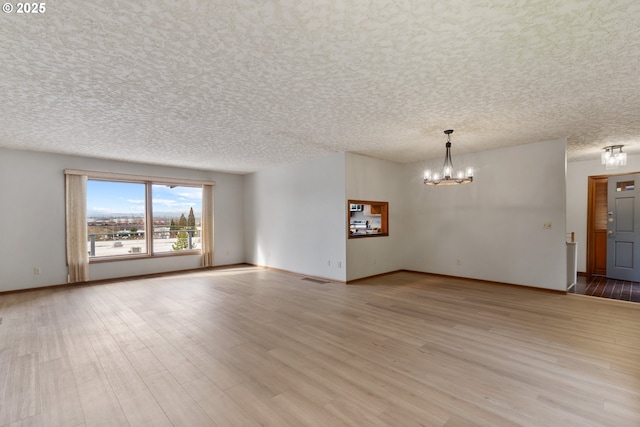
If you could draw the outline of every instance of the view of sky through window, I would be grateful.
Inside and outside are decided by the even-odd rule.
[[[183,213],[187,214],[192,207],[196,218],[201,218],[202,204],[202,188],[196,187],[173,186],[161,185],[152,185],[153,202],[152,209],[155,216],[168,216],[179,215]]]
[[[91,217],[102,216],[117,216],[144,215],[145,209],[145,187],[143,183],[125,183],[109,181],[89,180],[87,184],[87,215]],[[196,217],[200,218],[202,207],[202,189],[198,187],[172,186],[162,185],[153,185],[152,189],[153,197],[152,209],[155,216],[179,216],[184,213],[186,215],[192,207]]]
[[[202,188],[179,185],[158,184],[145,182],[129,182],[96,180],[88,179],[87,184],[87,218],[88,252],[90,257],[128,256],[142,256],[150,254],[194,250],[201,248]],[[146,204],[146,192],[151,185],[151,207]],[[150,207],[153,216],[152,221],[148,222],[147,211]]]
[[[87,214],[90,216],[144,214],[145,208],[145,188],[144,184],[138,183],[127,183],[87,180]]]

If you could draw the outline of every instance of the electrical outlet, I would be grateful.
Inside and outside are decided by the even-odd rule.
[[[330,268],[331,264],[330,260],[327,260],[327,266],[329,266]]]
[[[543,229],[551,229],[552,227],[552,222],[548,221],[550,222],[544,222],[543,227]]]
[[[375,263],[376,265],[377,261],[374,257],[373,262],[374,265]]]
[[[342,266],[342,262],[340,261],[338,261],[338,268],[341,268]]]
[[[456,259],[456,265],[461,265],[461,260],[460,259]]]
[[[41,273],[41,271],[39,267],[34,267],[34,275],[40,275]]]

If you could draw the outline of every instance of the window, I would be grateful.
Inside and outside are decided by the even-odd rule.
[[[148,253],[146,238],[146,183],[104,181],[88,179],[87,184],[87,232],[89,243],[88,251],[90,258],[135,254],[140,255]]]
[[[206,200],[212,205],[212,183],[199,184],[195,181],[168,180],[164,182],[160,179],[149,180],[128,175],[122,175],[87,172],[86,201],[87,252],[91,261],[112,259],[135,258],[183,253],[201,253],[209,259],[205,264],[210,266],[212,245],[212,227],[203,227],[203,189],[209,187]],[[213,224],[212,212],[210,208],[207,212],[210,224]]]
[[[171,185],[153,184],[152,189],[153,235],[153,247],[155,253],[163,253],[196,249],[201,249],[202,188]]]
[[[617,192],[629,191],[633,191],[635,189],[635,185],[634,181],[626,181],[624,182],[617,182],[616,189]]]
[[[361,201],[355,200],[349,200],[347,206],[348,228],[348,234],[349,238],[373,237],[380,236],[388,236],[388,202]]]

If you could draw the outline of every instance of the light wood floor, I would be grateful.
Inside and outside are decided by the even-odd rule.
[[[351,285],[306,282],[298,276],[250,267],[244,267],[86,286],[0,295],[0,425],[5,426],[169,426],[477,426],[640,426],[640,304],[636,304],[402,272]]]

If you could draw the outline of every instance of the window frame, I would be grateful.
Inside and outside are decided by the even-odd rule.
[[[145,211],[144,215],[145,221],[145,241],[147,252],[138,254],[125,254],[94,257],[89,257],[89,264],[119,261],[137,260],[155,258],[195,255],[202,255],[202,247],[194,249],[189,249],[177,251],[170,251],[154,253],[153,242],[153,185],[171,185],[198,188],[204,189],[205,185],[215,186],[215,182],[210,181],[187,179],[172,178],[103,172],[86,171],[67,169],[64,174],[79,175],[87,176],[87,180],[98,181],[144,184],[145,188]],[[85,227],[87,222],[85,217]]]
[[[95,178],[90,175],[87,175],[87,182],[92,181],[112,182],[136,184],[143,184],[144,186],[145,207],[144,218],[144,225],[146,252],[142,252],[138,254],[124,254],[104,256],[89,256],[89,264],[124,260],[149,258],[153,256],[152,247],[150,244],[148,231],[149,217],[153,215],[152,211],[149,207],[149,189],[148,181],[144,181],[127,179],[115,179]]]
[[[151,243],[147,242],[148,247],[152,249],[149,252],[152,257],[176,256],[185,255],[202,254],[202,246],[197,249],[189,249],[177,251],[173,251],[153,252],[153,232],[154,234],[153,225],[153,186],[173,186],[197,188],[203,189],[204,185],[191,185],[179,184],[175,182],[168,183],[160,180],[155,181],[149,181],[147,188],[148,192],[146,202],[151,208],[147,210],[148,215],[145,219],[151,228],[151,232],[149,234],[148,232]],[[201,195],[201,205],[203,199]],[[202,220],[202,212],[201,214],[201,222]]]
[[[389,201],[356,200],[349,199],[346,207],[347,219],[346,223],[348,239],[358,239],[376,237],[384,237],[389,236]],[[378,232],[370,234],[365,233],[363,234],[355,234],[352,232],[351,221],[353,214],[351,210],[351,205],[361,205],[365,211],[368,205],[370,211],[374,205],[380,212],[375,214],[370,213],[366,216],[380,216],[380,229]]]

